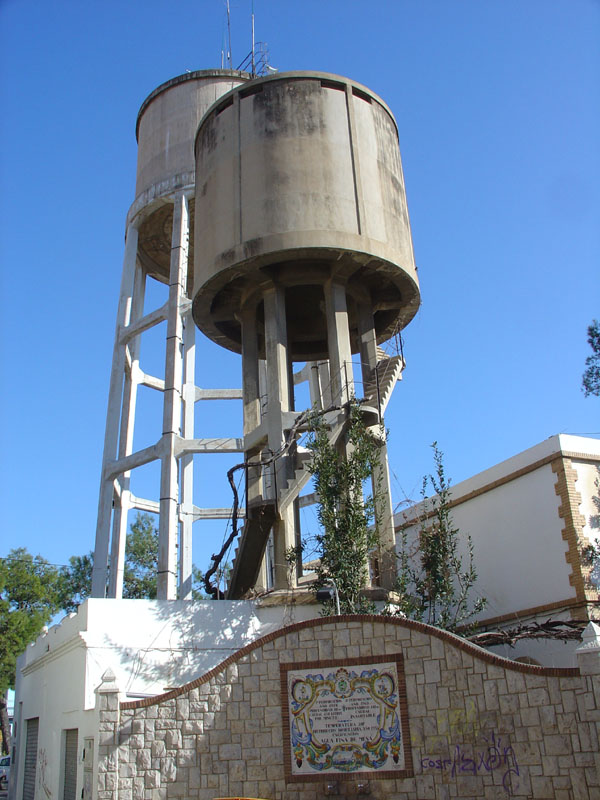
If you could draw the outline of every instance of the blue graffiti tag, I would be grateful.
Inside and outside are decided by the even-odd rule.
[[[465,773],[473,775],[499,770],[503,770],[502,785],[508,796],[512,796],[514,789],[518,788],[518,784],[513,787],[512,782],[520,773],[516,755],[511,745],[502,746],[501,738],[493,730],[488,737],[482,737],[488,746],[477,752],[466,753],[460,744],[455,745],[452,757],[446,758],[434,758],[426,756],[421,759],[421,769],[433,769],[445,772],[449,771],[452,777]]]

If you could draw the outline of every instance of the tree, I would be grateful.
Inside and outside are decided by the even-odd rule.
[[[127,534],[126,543],[123,588],[123,597],[127,599],[155,599],[157,594],[158,548],[158,530],[155,525],[155,517],[146,513],[138,513]],[[68,612],[75,611],[78,605],[90,596],[93,564],[93,551],[86,555],[70,557],[68,565],[61,569],[59,577],[59,608]],[[203,572],[194,565],[192,569],[192,599],[202,599],[204,596],[198,587],[203,583]]]
[[[8,753],[9,729],[7,706],[7,694],[9,689],[14,688],[17,656],[35,639],[59,608],[59,571],[39,555],[34,557],[24,548],[18,548],[10,551],[7,557],[0,560],[0,719],[2,734],[2,748],[4,753]]]
[[[135,520],[131,525],[126,541],[124,575],[123,597],[130,599],[155,599],[157,594],[158,550],[158,530],[155,526],[153,516],[146,513],[138,513]]]
[[[364,483],[371,477],[378,458],[378,444],[365,425],[359,403],[353,400],[349,406],[349,422],[345,448],[337,448],[329,442],[326,428],[320,415],[314,415],[311,421],[311,435],[308,442],[312,457],[308,467],[314,478],[315,489],[320,497],[317,514],[321,529],[315,538],[320,559],[314,591],[330,583],[332,577],[337,588],[341,613],[368,613],[374,610],[373,604],[365,598],[363,591],[368,582],[368,556],[378,543],[377,533],[373,526],[375,501],[372,496],[364,497]],[[324,614],[335,614],[335,603],[330,601],[324,605]]]
[[[401,597],[398,610],[406,616],[453,632],[483,608],[487,602],[481,596],[470,603],[470,594],[477,578],[473,562],[473,544],[470,535],[464,537],[466,548],[466,565],[460,552],[461,533],[454,525],[450,509],[450,482],[446,477],[443,462],[443,455],[436,442],[432,444],[434,454],[435,474],[424,476],[421,495],[425,507],[420,519],[416,541],[410,542],[408,536],[409,523],[402,531],[399,564],[398,592]],[[428,499],[427,494],[429,488],[433,489],[434,496]]]
[[[586,366],[582,379],[582,389],[586,397],[590,395],[600,396],[600,324],[598,320],[594,320],[587,330],[588,336],[588,342],[592,349],[593,353],[587,357],[585,362]]]
[[[58,607],[68,613],[75,612],[77,608],[91,593],[93,558],[93,552],[87,554],[69,557],[69,565],[61,567],[58,584]]]

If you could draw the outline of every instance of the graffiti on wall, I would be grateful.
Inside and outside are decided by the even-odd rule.
[[[518,778],[520,774],[519,765],[513,747],[508,743],[504,743],[501,736],[494,731],[487,735],[483,735],[480,749],[459,744],[453,745],[447,758],[436,756],[424,756],[421,760],[422,771],[435,771],[447,774],[453,778],[466,775],[479,775],[494,772],[500,773],[503,787],[508,796],[512,796],[519,788]]]

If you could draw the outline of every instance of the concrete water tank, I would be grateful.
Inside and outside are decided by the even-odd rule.
[[[175,77],[156,88],[144,101],[138,113],[136,131],[138,150],[136,197],[129,213],[130,219],[142,212],[142,218],[139,231],[139,258],[151,276],[162,281],[168,280],[173,211],[172,200],[173,193],[187,188],[193,191],[194,179],[194,140],[199,122],[210,106],[221,96],[249,78],[248,73],[219,69],[194,71]],[[194,214],[194,200],[190,200],[190,214]],[[190,264],[193,265],[193,240],[191,244]]]
[[[357,304],[367,302],[372,306],[378,342],[388,338],[412,319],[420,303],[395,119],[384,102],[364,86],[335,75],[312,72],[289,72],[251,81],[228,92],[208,110],[199,127],[195,144],[196,168],[196,199],[193,318],[200,329],[223,346],[241,352],[240,308],[268,280],[285,286],[288,345],[292,360],[307,360],[327,356],[322,286],[333,272],[346,283],[352,351],[358,351]]]

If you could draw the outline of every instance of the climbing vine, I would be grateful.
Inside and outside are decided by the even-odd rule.
[[[368,558],[378,541],[374,520],[375,502],[372,494],[365,496],[365,482],[370,479],[379,456],[377,442],[365,424],[359,403],[353,399],[347,406],[348,422],[343,446],[336,446],[329,441],[327,429],[322,415],[314,414],[311,419],[308,446],[313,453],[308,467],[314,478],[315,489],[319,497],[317,516],[321,528],[315,538],[319,561],[315,591],[330,584],[332,577],[338,592],[341,613],[371,613],[375,608],[362,591],[369,583]],[[335,603],[332,599],[324,604],[324,615],[336,614]]]

